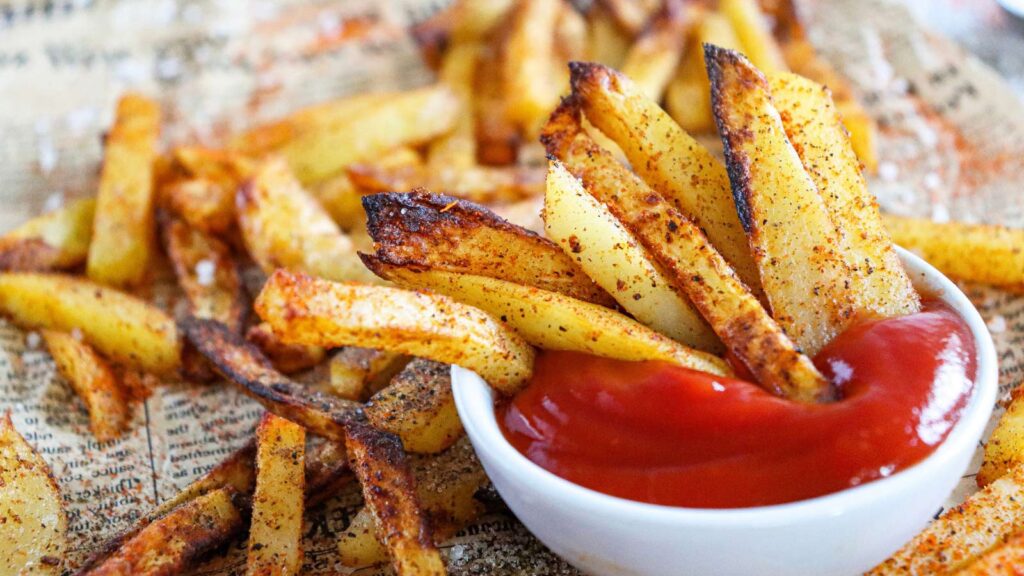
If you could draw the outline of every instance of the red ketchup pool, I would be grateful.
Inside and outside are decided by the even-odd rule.
[[[836,386],[842,399],[832,404],[808,405],[781,399],[746,381],[715,376],[659,362],[627,362],[565,352],[543,352],[538,356],[532,382],[510,402],[498,408],[498,422],[509,441],[533,462],[567,480],[604,493],[638,501],[682,507],[728,508],[778,504],[824,495],[890,475],[925,458],[935,450],[956,423],[972,391],[976,368],[974,338],[965,322],[944,304],[932,301],[919,314],[862,323],[845,331],[814,358],[815,364]]]

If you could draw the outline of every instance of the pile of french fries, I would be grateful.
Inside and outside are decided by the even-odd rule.
[[[179,377],[205,386],[225,379],[267,408],[250,442],[94,554],[78,574],[177,574],[246,531],[250,574],[301,574],[303,512],[353,480],[361,484],[366,505],[338,540],[340,560],[351,567],[390,562],[398,574],[444,574],[437,544],[481,513],[474,495],[486,480],[463,435],[450,388],[449,364],[471,368],[502,394],[512,395],[530,381],[536,349],[568,350],[631,361],[655,360],[716,374],[732,374],[727,352],[771,393],[800,402],[833,402],[837,393],[809,358],[858,318],[900,316],[921,305],[892,242],[917,250],[954,277],[1024,290],[1024,231],[880,216],[861,171],[870,161],[870,128],[838,78],[813,52],[789,3],[722,0],[714,10],[701,3],[598,1],[584,15],[563,0],[462,0],[417,31],[440,65],[437,84],[405,92],[361,95],[315,106],[235,136],[220,149],[184,145],[159,153],[160,110],[156,103],[135,93],[121,98],[106,147],[97,196],[45,214],[0,237],[0,313],[20,327],[39,331],[60,372],[81,398],[97,440],[113,440],[130,424],[135,380]],[[1013,401],[987,448],[979,495],[942,519],[876,573],[950,573],[971,563],[988,567],[1024,550],[1020,492],[1024,489],[1024,402]],[[4,562],[36,563],[42,573],[60,573],[65,524],[58,493],[43,464],[8,423],[0,423],[0,491],[29,516],[47,520],[0,543]],[[543,197],[543,234],[508,222],[487,207]],[[173,315],[153,303],[153,286],[172,277],[184,305]],[[721,139],[725,162],[690,133],[716,130]],[[317,374],[321,385],[300,384],[296,373]],[[961,529],[982,525],[984,536]]]

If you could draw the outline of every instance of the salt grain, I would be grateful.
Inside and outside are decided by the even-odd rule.
[[[987,322],[988,329],[991,333],[996,334],[1005,332],[1007,328],[1007,323],[1005,317],[1001,315],[996,315]]]
[[[71,330],[70,334],[73,339],[80,342],[83,340],[83,332],[78,328],[76,327]]]
[[[899,175],[899,168],[895,163],[889,162],[881,162],[878,167],[878,177],[884,181],[895,181]]]
[[[202,286],[211,286],[214,282],[215,278],[216,266],[213,260],[205,259],[198,262],[195,267],[195,272],[197,279],[197,283]]]
[[[939,188],[942,184],[942,179],[937,173],[933,172],[929,172],[924,176],[923,183],[924,187],[930,190],[935,190]]]
[[[26,334],[25,344],[28,349],[34,350],[39,348],[41,341],[41,337],[39,333],[34,331],[31,331]]]
[[[64,196],[63,192],[54,192],[48,195],[44,203],[43,208],[44,212],[52,212],[64,207]]]
[[[455,544],[450,550],[449,556],[451,561],[457,561],[461,560],[465,553],[465,547],[459,544]]]
[[[943,223],[950,221],[950,216],[948,208],[944,204],[938,203],[932,206],[931,215],[931,219],[936,222]]]
[[[52,140],[48,137],[42,137],[37,144],[37,158],[40,171],[45,175],[49,175],[56,166],[58,159],[58,154],[56,149],[53,144]]]

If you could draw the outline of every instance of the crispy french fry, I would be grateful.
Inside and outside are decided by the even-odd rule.
[[[707,13],[695,28],[694,39],[687,51],[680,69],[667,88],[665,99],[666,109],[684,131],[697,134],[714,132],[716,128],[711,106],[709,82],[703,58],[702,45],[711,44],[730,49],[739,49],[739,42],[729,21],[719,13]]]
[[[605,7],[613,16],[620,27],[629,34],[634,35],[639,34],[647,25],[661,4],[660,0],[602,0],[596,4]]]
[[[422,359],[414,359],[389,384],[370,399],[364,410],[370,424],[377,428],[397,435],[408,452],[430,454],[443,451],[459,439],[463,431],[455,406],[451,388],[449,365]]]
[[[234,492],[230,487],[224,487],[200,496],[152,522],[127,541],[99,565],[80,574],[84,576],[110,576],[128,574],[146,576],[177,574],[182,572],[205,553],[242,528],[242,518],[238,508],[233,502]]]
[[[537,133],[546,116],[557,102],[561,86],[557,85],[553,56],[555,28],[562,5],[561,0],[521,0],[513,10],[507,39],[502,56],[502,70],[506,103],[505,116],[520,128],[520,132],[529,138]]]
[[[361,264],[351,241],[341,230],[319,203],[305,191],[281,159],[272,159],[263,163],[249,180],[238,190],[237,201],[239,224],[243,239],[250,254],[268,275],[279,267],[303,271],[332,280],[371,280],[372,276]]]
[[[764,13],[759,6],[757,0],[719,0],[719,10],[730,22],[739,41],[744,55],[758,68],[766,72],[772,72],[786,70],[786,63],[780,47],[772,34],[769,24]]]
[[[578,299],[605,305],[614,305],[614,300],[588,277],[581,268],[555,244],[535,233],[509,223],[483,207],[450,197],[418,192],[409,194],[380,194],[367,197],[364,202],[368,219],[368,229],[375,242],[379,254],[389,259],[453,271],[470,273],[502,279],[563,293]]]
[[[983,461],[976,477],[976,481],[979,487],[984,487],[1006,474],[1008,470],[1024,463],[1024,399],[1024,382],[1011,392],[1011,399],[1009,404],[988,439],[985,445]]]
[[[621,66],[629,49],[631,40],[629,36],[624,32],[614,20],[608,9],[600,3],[592,5],[586,16],[589,30],[589,38],[587,54],[587,59],[616,69]]]
[[[879,317],[891,317],[913,313],[919,310],[920,301],[882,223],[875,198],[868,190],[856,156],[827,89],[819,84],[791,73],[778,73],[769,78],[772,100],[779,113],[788,138],[818,190],[832,221],[840,231],[840,252],[851,272],[851,292],[856,312]]]
[[[985,553],[976,561],[964,568],[955,572],[956,576],[1019,576],[1021,572],[1021,566],[1024,566],[1024,533],[1019,533],[1004,543]]]
[[[409,361],[409,357],[403,354],[386,351],[352,346],[341,348],[329,361],[329,381],[332,391],[336,395],[350,400],[361,401],[368,395],[376,392],[389,383],[393,376],[397,375]]]
[[[232,331],[240,333],[248,315],[249,304],[239,270],[228,246],[219,240],[200,231],[179,220],[172,219],[162,227],[166,252],[172,263],[178,282],[188,301],[190,314],[197,317],[217,320],[228,326]]]
[[[156,103],[137,94],[128,94],[119,101],[115,122],[107,137],[96,205],[92,239],[87,260],[87,274],[93,281],[117,286],[138,285],[146,276],[155,238],[153,178],[153,166],[160,122],[160,110]]]
[[[131,295],[98,285],[87,280],[62,275],[27,273],[0,273],[0,313],[7,315],[19,326],[69,332],[77,328],[82,332],[84,339],[106,357],[123,364],[158,374],[168,374],[178,366],[180,354],[176,328],[172,319],[159,309]]]
[[[573,93],[577,95],[586,117],[620,146],[637,172],[651,188],[673,203],[679,211],[697,224],[715,247],[733,267],[740,278],[757,296],[761,293],[758,272],[729,190],[729,179],[725,167],[712,153],[678,127],[668,115],[625,77],[603,66],[578,63],[573,65]]]
[[[487,277],[405,266],[377,258],[367,257],[367,263],[377,274],[403,287],[424,288],[446,295],[487,312],[510,326],[528,342],[541,348],[582,352],[599,356],[632,361],[659,360],[692,369],[722,375],[732,374],[727,364],[714,355],[689,348],[672,340],[613,310],[553,292]]]
[[[161,185],[162,205],[191,226],[206,233],[218,235],[226,233],[234,227],[236,219],[234,201],[236,189],[255,167],[252,162],[235,152],[194,146],[183,146],[175,149],[172,158],[172,171],[181,176]]]
[[[393,351],[459,365],[475,371],[499,390],[511,393],[524,384],[531,374],[534,352],[518,335],[480,311],[443,296],[406,291],[387,287],[338,284],[279,270],[268,281],[256,302],[256,311],[284,341],[329,347],[357,345]]]
[[[450,87],[459,100],[461,111],[451,132],[431,142],[427,154],[428,162],[434,170],[454,169],[470,167],[476,164],[475,118],[471,112],[473,105],[474,77],[482,47],[479,41],[463,41],[450,46],[445,54],[439,75],[439,79]]]
[[[450,17],[452,24],[452,37],[456,40],[477,39],[489,33],[507,14],[514,4],[514,0],[459,0],[454,3]]]
[[[63,557],[67,546],[67,520],[58,486],[45,462],[15,429],[9,411],[0,417],[0,520],[0,569],[0,573],[39,576],[62,574]]]
[[[747,232],[773,316],[791,338],[809,355],[813,355],[849,325],[853,318],[852,277],[842,256],[839,234],[812,178],[805,170],[796,151],[787,138],[779,113],[772,103],[767,80],[749,61],[734,51],[708,46],[705,50],[712,91],[713,107],[724,147],[738,213]]]
[[[371,170],[391,174],[405,172],[414,172],[417,178],[424,172],[422,159],[417,151],[408,147],[399,147],[371,163],[356,164],[351,166],[346,170],[314,185],[310,190],[311,195],[316,198],[333,219],[342,229],[349,231],[364,226],[366,217],[362,205],[362,198],[365,194],[379,190],[368,190],[356,183],[350,174],[371,175]]]
[[[275,369],[285,374],[290,374],[306,370],[320,363],[326,357],[326,352],[323,348],[316,346],[309,346],[282,342],[273,332],[268,324],[262,323],[251,326],[246,334],[246,339],[257,347],[268,358]]]
[[[347,170],[348,177],[362,195],[378,192],[407,191],[419,188],[425,188],[435,192],[486,204],[512,202],[538,195],[543,189],[543,172],[531,166],[472,166],[459,168],[416,166],[405,166],[389,167],[377,165],[352,165]]]
[[[579,181],[563,170],[553,167],[548,176],[544,212],[547,234],[562,247],[565,253],[576,260],[585,273],[611,294],[622,307],[641,323],[684,344],[706,351],[722,351],[722,344],[685,295],[679,292],[668,277],[647,255],[633,235],[599,202],[584,190]]]
[[[660,101],[682,58],[687,34],[688,16],[681,10],[669,10],[655,18],[649,29],[640,36],[630,49],[626,56],[621,68],[623,74],[633,80],[637,88],[646,96],[656,102]]]
[[[504,43],[507,36],[507,26],[502,25],[487,40],[478,58],[477,71],[474,76],[475,87],[473,115],[475,120],[477,147],[477,160],[483,165],[507,165],[516,163],[521,136],[515,123],[509,120],[506,113],[507,104],[505,98],[505,80],[501,71],[503,64],[502,56]]]
[[[944,273],[956,279],[992,285],[1017,293],[1024,292],[1024,230],[991,225],[968,224],[953,222],[939,223],[926,219],[906,218],[883,214],[883,223],[895,243],[916,253]]]
[[[579,112],[572,101],[566,101],[552,116],[542,137],[550,154],[564,162],[570,173],[581,179],[586,190],[601,202],[632,232],[671,277],[676,286],[685,293],[730,351],[745,364],[760,384],[772,393],[805,401],[830,400],[835,392],[814,366],[810,359],[799,352],[783,331],[742,283],[725,260],[710,243],[696,224],[674,209],[661,197],[584,134],[579,127]]]
[[[85,262],[91,240],[96,201],[92,198],[75,201],[62,208],[32,219],[0,237],[0,270],[29,271],[47,271],[73,268]]]
[[[104,442],[117,438],[126,428],[131,415],[123,392],[115,374],[104,359],[96,353],[94,349],[67,332],[44,330],[42,335],[49,351],[55,362],[60,373],[82,400],[90,416],[90,428],[97,440]]]
[[[399,576],[445,575],[445,568],[434,542],[416,492],[415,483],[398,436],[364,425],[354,424],[347,427],[346,446],[349,454],[350,466],[362,483],[365,503],[375,522],[376,532],[390,553],[393,567]]]
[[[191,318],[182,321],[183,330],[188,339],[216,368],[224,377],[238,385],[243,392],[252,397],[274,414],[300,424],[312,432],[333,440],[343,441],[345,425],[361,418],[360,407],[357,403],[312,391],[306,387],[291,381],[271,367],[269,361],[253,346],[216,321]]]
[[[947,511],[885,562],[868,572],[867,576],[900,576],[912,574],[931,575],[951,574],[966,566],[988,550],[1005,542],[1024,527],[1024,467],[1017,466],[960,505]]]
[[[257,427],[256,484],[252,504],[252,516],[249,535],[246,574],[251,576],[299,574],[304,557],[302,546],[302,524],[304,504],[304,486],[305,430],[297,424],[269,413],[264,415]]]

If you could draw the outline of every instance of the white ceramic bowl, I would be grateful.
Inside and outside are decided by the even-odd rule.
[[[740,509],[690,509],[641,503],[599,493],[560,478],[531,462],[506,441],[497,424],[491,389],[474,372],[453,366],[452,381],[458,413],[481,461],[493,483],[512,511],[541,541],[572,564],[590,574],[613,576],[638,575],[846,576],[861,573],[879,563],[922,529],[943,503],[965,471],[989,419],[997,394],[997,361],[990,334],[975,308],[954,284],[918,257],[901,250],[900,254],[918,289],[941,298],[963,316],[976,339],[977,373],[974,392],[959,421],[942,445],[925,460],[892,476],[829,495],[788,504]]]

